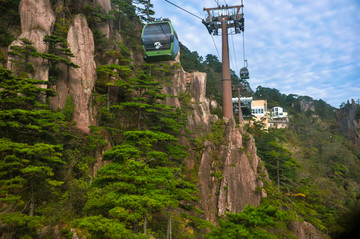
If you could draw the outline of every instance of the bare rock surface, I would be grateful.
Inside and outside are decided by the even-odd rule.
[[[215,122],[218,118],[217,116],[210,113],[210,100],[206,96],[206,77],[207,77],[206,73],[197,72],[192,73],[192,78],[190,84],[190,91],[192,98],[192,102],[194,109],[192,113],[189,118],[189,128],[202,128],[205,130],[209,130],[212,122]]]
[[[184,70],[180,69],[176,71],[175,72],[174,77],[172,78],[177,80],[173,80],[170,85],[165,85],[163,88],[166,94],[177,96],[178,95],[182,92],[186,91],[186,80],[187,74]],[[168,97],[166,100],[166,104],[178,107],[181,107],[179,100],[177,97]]]
[[[80,68],[69,68],[69,80],[68,84],[69,90],[74,106],[75,106],[74,119],[77,123],[77,127],[84,132],[89,132],[88,126],[95,123],[94,122],[93,114],[91,112],[91,94],[95,84],[96,78],[96,65],[94,59],[94,43],[93,34],[88,25],[84,15],[76,15],[68,33],[67,41],[71,50],[75,56],[71,60],[76,64],[80,66]]]
[[[305,112],[310,110],[311,111],[315,111],[315,107],[312,100],[303,99],[301,100],[300,101],[300,108],[301,112],[305,113]]]
[[[226,135],[228,140],[226,145],[222,146],[223,148],[221,152],[223,152],[224,162],[223,177],[220,183],[218,205],[218,215],[225,215],[226,212],[236,213],[242,211],[244,207],[250,203],[254,206],[258,206],[262,196],[260,192],[256,191],[256,187],[262,187],[263,183],[258,178],[257,169],[261,160],[256,155],[248,154],[249,149],[243,146],[241,131],[235,127],[235,123],[233,119],[231,119],[226,126]],[[254,147],[255,142],[249,142],[250,150]]]
[[[52,9],[51,5],[50,0],[22,0],[20,4],[19,9],[21,20],[21,27],[23,33],[28,31],[39,30],[44,31],[45,34],[50,34],[50,32],[55,20],[55,15]]]
[[[47,45],[43,40],[45,36],[50,34],[53,26],[55,22],[55,15],[49,0],[21,0],[19,8],[19,12],[21,20],[21,26],[22,32],[14,42],[12,42],[11,47],[16,45],[21,46],[22,44],[21,38],[26,38],[30,40],[33,44],[37,51],[43,53],[47,52]],[[37,58],[31,58],[30,61],[34,65],[35,71],[30,77],[41,80],[48,81],[48,67],[46,63],[43,59]],[[13,69],[12,63],[8,60],[7,69]]]
[[[205,212],[205,219],[216,223],[218,216],[223,215],[227,212],[236,213],[240,212],[249,204],[256,206],[260,205],[261,198],[267,195],[263,192],[259,192],[256,188],[264,186],[258,175],[258,169],[263,169],[260,165],[261,161],[256,155],[251,152],[255,147],[253,141],[248,142],[246,146],[244,144],[241,130],[235,126],[235,121],[232,119],[225,119],[225,131],[224,142],[217,146],[214,142],[206,141],[204,149],[202,153],[199,171],[199,185],[200,201],[202,208]]]
[[[104,10],[108,12],[110,9],[111,11],[111,1],[109,0],[95,0],[96,3],[101,6]]]
[[[218,116],[214,115],[210,113],[210,108],[215,106],[216,102],[211,102],[206,96],[206,74],[198,72],[189,73],[179,72],[174,75],[171,83],[171,87],[166,88],[166,93],[176,94],[187,89],[191,95],[191,105],[193,109],[188,118],[188,128],[194,133],[193,137],[199,139],[203,137],[206,138],[202,143],[202,150],[199,152],[192,152],[192,155],[186,163],[187,168],[190,170],[196,169],[198,173],[199,205],[201,209],[205,211],[205,219],[216,224],[217,220],[217,216],[226,214],[224,212],[241,212],[246,205],[251,204],[255,206],[259,205],[262,197],[266,196],[266,194],[257,190],[262,184],[257,171],[260,166],[261,161],[256,154],[256,150],[255,143],[251,136],[245,145],[243,141],[242,130],[236,126],[234,119],[224,119],[224,130],[223,141],[220,145],[213,142],[207,137],[211,131],[211,126],[218,120]],[[178,106],[177,98],[173,98],[171,104]]]
[[[291,229],[296,237],[300,239],[324,239],[328,238],[327,236],[320,233],[319,233],[313,225],[307,222],[303,222],[293,221],[291,225]]]
[[[67,96],[70,94],[74,108],[73,120],[75,121],[78,128],[85,133],[89,133],[89,126],[95,123],[94,116],[91,105],[91,94],[95,84],[96,78],[96,66],[94,58],[94,53],[95,49],[93,35],[91,30],[84,15],[79,14],[74,17],[74,19],[68,31],[67,41],[74,56],[69,59],[81,68],[68,67],[64,65],[59,65],[60,71],[54,89],[56,91],[57,95],[51,99],[50,107],[55,110],[64,108]]]
[[[109,38],[111,30],[111,24],[108,22],[102,22],[97,24],[97,28],[104,34],[105,34],[107,38]],[[95,0],[95,3],[102,7],[105,11],[107,14],[111,9],[111,1],[109,0]]]

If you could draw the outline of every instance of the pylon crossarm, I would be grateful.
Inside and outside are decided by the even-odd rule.
[[[239,20],[243,18],[243,13],[240,13],[240,11],[243,6],[244,5],[240,5],[236,6],[224,6],[213,8],[204,8],[203,10],[207,12],[207,14],[205,20],[207,22],[215,22],[227,20]]]

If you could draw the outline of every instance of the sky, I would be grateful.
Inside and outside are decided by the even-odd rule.
[[[244,0],[244,6],[245,30],[244,34],[245,44],[245,56],[250,74],[249,82],[254,92],[258,86],[278,89],[282,94],[291,94],[306,95],[318,100],[322,99],[337,109],[341,103],[352,99],[359,100],[360,93],[360,0]],[[221,62],[221,36],[210,36],[206,28],[199,19],[163,0],[151,0],[156,17],[170,18],[182,44],[204,57],[208,54],[216,55]],[[240,0],[169,0],[173,3],[204,19],[205,17],[204,7],[208,8],[217,6],[217,2],[221,5],[233,6],[242,4]],[[243,34],[229,35],[230,67],[238,74],[244,64],[243,53]]]

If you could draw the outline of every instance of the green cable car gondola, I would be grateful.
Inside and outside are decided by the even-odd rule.
[[[142,35],[141,40],[144,52],[144,58],[146,62],[150,62],[165,61],[174,60],[178,53],[179,49],[179,42],[178,37],[169,19],[160,19],[146,24],[142,31]]]

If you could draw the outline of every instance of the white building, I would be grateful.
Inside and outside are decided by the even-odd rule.
[[[287,117],[288,113],[287,115],[287,112],[284,112],[282,107],[276,106],[277,107],[273,107],[272,111],[272,115],[270,116],[279,118],[283,117]]]
[[[259,121],[263,123],[266,129],[269,128],[287,128],[289,123],[288,113],[284,111],[282,107],[277,106],[272,108],[271,111],[268,111],[267,106],[267,100],[255,100],[251,97],[242,97],[240,98],[242,113],[242,119],[247,123],[251,124],[253,120]],[[238,97],[232,98],[233,106],[234,113],[238,113]]]
[[[268,127],[271,128],[287,128],[289,123],[288,113],[283,111],[283,108],[278,106],[272,108],[269,119],[268,120]]]

